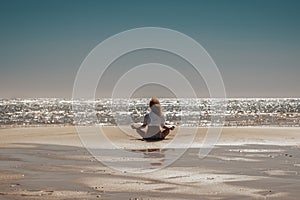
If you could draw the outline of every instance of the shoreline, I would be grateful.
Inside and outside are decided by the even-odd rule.
[[[0,125],[0,129],[5,128],[5,129],[12,128],[32,128],[51,127],[89,127],[93,126],[102,127],[118,127],[118,125],[103,125],[99,124],[89,125],[83,125],[65,124],[42,124],[38,125]],[[300,125],[289,126],[285,125],[276,125],[278,126],[272,125],[249,125],[241,126],[237,125],[235,126],[177,126],[175,127],[188,128],[300,128]]]
[[[42,127],[11,128],[0,129],[0,146],[13,141],[16,143],[22,143],[55,144],[67,145],[79,147],[83,147],[82,140],[84,135],[77,130],[83,130],[87,132],[91,140],[96,139],[99,144],[104,144],[105,140],[101,141],[96,135],[100,133],[94,133],[92,132],[101,130],[104,137],[113,142],[122,146],[119,147],[130,148],[132,144],[141,147],[146,147],[150,144],[156,147],[162,147],[170,142],[178,136],[182,136],[183,141],[186,137],[193,141],[185,141],[185,145],[190,142],[193,148],[200,148],[205,138],[208,134],[207,131],[216,129],[221,131],[215,145],[232,145],[255,144],[265,144],[289,146],[293,145],[295,146],[300,145],[300,127],[246,127],[228,127],[222,128],[216,127],[208,128],[198,127],[200,128],[181,127],[177,127],[165,140],[151,143],[141,141],[141,137],[133,130],[129,127],[118,127],[80,126],[63,126],[65,127],[55,126],[51,127],[46,126]]]

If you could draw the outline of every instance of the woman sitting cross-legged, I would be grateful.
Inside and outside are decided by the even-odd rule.
[[[151,112],[150,112],[144,116],[144,121],[142,126],[137,127],[133,125],[130,126],[134,129],[136,129],[137,132],[143,139],[148,140],[163,140],[170,132],[170,130],[174,130],[175,126],[169,127],[168,128],[165,124],[165,120],[163,116],[161,106],[159,100],[155,98],[152,98],[149,104],[149,106],[151,110]],[[147,125],[148,127],[146,132],[142,130],[142,129],[146,127]]]

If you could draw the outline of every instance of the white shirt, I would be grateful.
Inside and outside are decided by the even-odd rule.
[[[144,124],[147,124],[149,126],[156,126],[161,127],[159,126],[164,126],[165,122],[165,120],[163,116],[160,116],[151,111],[151,112],[146,115],[145,116],[144,120]]]

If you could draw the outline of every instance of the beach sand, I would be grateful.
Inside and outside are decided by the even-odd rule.
[[[207,156],[203,158],[197,157],[207,130],[203,128],[181,128],[181,131],[174,131],[167,140],[156,142],[146,142],[141,140],[133,129],[129,134],[125,134],[117,127],[107,127],[102,129],[115,145],[111,148],[103,141],[94,140],[94,145],[98,144],[99,148],[95,153],[106,154],[101,158],[106,162],[98,162],[82,144],[74,127],[45,127],[31,128],[0,128],[0,199],[122,199],[299,199],[300,193],[300,128],[224,128],[217,144]],[[183,155],[164,167],[164,163],[177,156],[177,147],[168,148],[168,145],[176,135],[193,133],[196,129],[197,134],[189,149],[182,151]],[[137,158],[123,158],[114,153],[120,148],[137,156]],[[143,167],[139,164],[143,164],[151,171],[146,173],[130,173],[131,166],[138,171]],[[121,163],[121,171],[105,165]]]

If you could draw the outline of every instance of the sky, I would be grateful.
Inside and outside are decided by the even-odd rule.
[[[150,1],[138,0],[119,1],[113,0],[101,1],[85,0],[0,0],[0,98],[20,98],[54,97],[71,98],[75,78],[80,65],[91,50],[104,40],[113,35],[130,29],[142,27],[162,27],[182,32],[195,40],[203,46],[217,65],[223,79],[227,97],[300,97],[300,45],[300,1],[294,0],[193,0],[187,1],[165,0],[154,0]],[[136,52],[135,56],[130,54],[127,58],[122,58],[114,63],[110,70],[99,84],[100,90],[96,92],[98,96],[109,96],[117,78],[127,71],[138,59],[142,62],[152,62],[151,58],[157,61],[166,62],[170,65],[179,63],[181,72],[188,74],[193,74],[190,65],[165,52],[152,51],[148,52]],[[140,85],[134,95],[138,96],[171,96],[175,95],[167,87],[155,85]],[[209,95],[204,82],[199,76],[199,83],[195,80],[190,80],[194,83],[198,97],[205,97]]]

